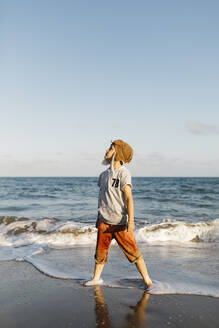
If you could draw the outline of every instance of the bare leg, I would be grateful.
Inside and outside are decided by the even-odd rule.
[[[105,264],[99,264],[95,263],[95,265],[94,274],[92,279],[84,283],[84,286],[93,286],[98,285],[103,283],[103,280],[101,279],[100,278],[104,265]]]
[[[142,257],[136,261],[135,264],[144,281],[147,286],[151,286],[152,284],[152,282],[149,276],[146,265],[143,258]]]
[[[99,264],[95,263],[94,275],[92,279],[92,281],[94,281],[99,280],[104,266],[104,264]]]

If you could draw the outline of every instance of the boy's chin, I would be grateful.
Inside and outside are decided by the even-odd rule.
[[[110,164],[111,160],[107,160],[109,159],[104,158],[102,162],[103,163],[101,164],[106,166]]]

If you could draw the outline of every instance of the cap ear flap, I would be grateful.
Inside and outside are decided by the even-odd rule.
[[[115,161],[123,161],[123,163],[127,163],[131,162],[131,161],[133,157],[133,150],[131,146],[126,143],[122,140],[115,140],[113,143],[115,147],[116,153],[115,157],[114,158]]]
[[[127,159],[127,163],[128,163],[132,160],[133,156],[133,154],[130,154],[128,158]]]
[[[114,159],[116,161],[120,161],[120,160],[124,161],[124,160],[121,148],[119,145],[118,147],[115,143],[115,147],[116,153]]]
[[[119,157],[117,148],[116,144],[114,144],[115,150],[115,152],[114,161],[118,161],[119,160],[118,157]]]

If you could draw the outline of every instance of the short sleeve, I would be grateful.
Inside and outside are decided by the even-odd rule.
[[[123,192],[123,189],[126,184],[129,184],[131,187],[132,189],[132,180],[130,172],[127,170],[123,172],[121,178],[120,187]]]
[[[97,182],[98,187],[100,187],[101,181],[101,175],[100,173],[98,180],[98,184]]]

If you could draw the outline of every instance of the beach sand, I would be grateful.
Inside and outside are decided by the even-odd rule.
[[[124,289],[101,287],[85,287],[81,286],[79,281],[55,279],[47,276],[41,273],[31,265],[25,262],[19,262],[8,261],[0,263],[0,327],[4,328],[13,327],[29,328],[36,327],[40,328],[47,327],[53,328],[56,327],[111,327],[123,328],[130,327],[199,327],[218,327],[219,317],[219,299],[210,297],[186,295],[150,295],[138,289]]]

